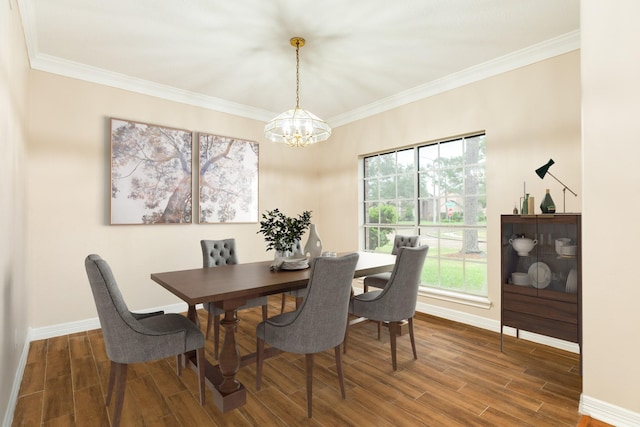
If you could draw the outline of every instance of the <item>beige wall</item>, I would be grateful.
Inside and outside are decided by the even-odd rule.
[[[8,412],[6,406],[10,401],[10,397],[27,335],[27,294],[25,284],[25,181],[26,169],[24,152],[27,134],[27,116],[28,64],[20,17],[16,6],[11,7],[11,2],[3,2],[0,6],[0,314],[0,423]]]
[[[640,324],[640,284],[638,279],[637,254],[638,229],[632,224],[633,213],[640,210],[640,199],[636,197],[640,175],[638,163],[640,156],[640,106],[640,61],[637,54],[640,38],[635,20],[640,14],[640,3],[636,0],[619,0],[615,2],[602,2],[598,0],[582,0],[581,5],[582,71],[583,117],[584,207],[583,228],[589,232],[583,234],[583,290],[584,312],[584,370],[583,389],[585,395],[640,413],[640,376],[638,328]],[[636,415],[636,426],[640,415]]]
[[[529,192],[541,202],[546,188],[550,188],[556,204],[561,206],[562,198],[561,186],[548,177],[543,181],[533,172],[552,158],[556,161],[552,172],[579,194],[577,198],[569,195],[567,199],[567,212],[581,212],[580,111],[580,53],[576,51],[472,84],[377,115],[336,129],[323,154],[323,193],[322,237],[329,242],[339,242],[338,249],[346,249],[357,243],[358,221],[357,187],[358,183],[357,157],[365,154],[472,132],[485,131],[487,136],[487,189],[489,296],[494,305],[489,311],[423,298],[424,302],[466,312],[496,320],[500,319],[500,231],[499,226],[500,214],[511,213],[514,205],[522,194],[525,180]]]
[[[499,214],[509,213],[522,193],[524,180],[530,193],[541,197],[549,186],[557,199],[561,196],[558,184],[540,180],[533,171],[553,156],[556,170],[580,194],[580,159],[579,53],[573,52],[498,76],[338,128],[328,142],[299,151],[263,141],[262,123],[33,70],[31,97],[32,108],[29,147],[29,228],[28,247],[31,264],[28,280],[32,295],[29,325],[35,328],[96,317],[82,262],[87,253],[97,252],[109,261],[132,308],[148,308],[179,301],[149,281],[149,272],[196,267],[200,264],[199,239],[235,236],[239,240],[241,260],[249,261],[268,258],[256,224],[223,225],[109,226],[109,152],[108,117],[116,117],[260,141],[260,210],[279,207],[292,215],[310,208],[326,249],[341,251],[358,248],[358,156],[377,151],[482,130],[487,132],[489,236],[499,236]],[[494,304],[490,311],[449,304],[451,308],[499,320],[499,239],[490,238],[489,265],[490,297]],[[580,198],[567,200],[568,211],[580,211]]]
[[[98,253],[110,263],[129,306],[134,309],[155,307],[180,301],[149,280],[149,273],[201,266],[200,239],[237,238],[240,259],[247,262],[269,258],[261,235],[256,234],[258,224],[208,225],[109,226],[110,163],[109,118],[115,117],[173,127],[237,137],[260,142],[260,211],[277,207],[292,215],[307,209],[316,211],[319,202],[307,188],[308,152],[263,142],[263,123],[42,72],[33,71],[31,75],[31,126],[29,138],[29,162],[28,249],[30,264],[28,286],[32,293],[28,325],[37,328],[96,317],[96,313],[85,274],[83,260],[90,253]]]

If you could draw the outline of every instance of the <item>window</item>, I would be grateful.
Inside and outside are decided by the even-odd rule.
[[[419,234],[421,243],[430,245],[428,258],[422,274],[421,283],[424,287],[478,296],[487,296],[486,231],[485,142],[485,134],[422,145],[363,158],[363,230],[365,250],[390,253],[395,234]]]

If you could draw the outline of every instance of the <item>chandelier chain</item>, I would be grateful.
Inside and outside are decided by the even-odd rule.
[[[296,42],[296,109],[299,108],[299,52],[300,42],[298,39]]]

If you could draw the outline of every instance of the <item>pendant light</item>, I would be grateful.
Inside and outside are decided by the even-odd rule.
[[[290,39],[290,44],[296,48],[296,105],[294,109],[291,109],[279,115],[267,123],[264,130],[266,138],[274,142],[282,142],[293,147],[302,147],[328,139],[331,134],[331,128],[326,122],[310,112],[299,107],[299,48],[305,45],[305,39],[301,37],[294,37]]]

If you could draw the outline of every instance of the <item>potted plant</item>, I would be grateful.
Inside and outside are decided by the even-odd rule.
[[[262,219],[260,222],[260,228],[258,232],[264,235],[264,238],[267,243],[267,251],[272,250],[276,250],[276,256],[287,256],[291,255],[293,245],[300,242],[303,234],[310,227],[311,211],[305,211],[296,217],[288,217],[276,208],[276,209],[262,213]]]

